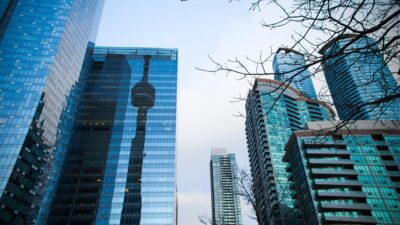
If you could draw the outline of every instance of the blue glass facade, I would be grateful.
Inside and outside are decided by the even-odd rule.
[[[307,122],[312,121],[329,120],[333,120],[334,112],[328,107],[317,101],[304,97],[298,90],[279,81],[263,79],[256,79],[253,89],[249,92],[246,104],[246,128],[247,142],[252,176],[255,187],[255,194],[258,212],[260,216],[259,221],[262,224],[303,224],[303,221],[295,208],[289,181],[288,180],[286,170],[287,163],[282,161],[285,146],[293,131],[302,130]]]
[[[309,126],[324,130],[317,135],[311,130],[296,131],[287,144],[284,160],[290,164],[288,168],[289,178],[296,193],[296,205],[300,210],[303,217],[310,225],[329,224],[370,224],[389,225],[400,224],[400,138],[398,121],[387,121],[383,123],[379,121],[358,121],[345,128],[334,129],[331,122],[325,123],[316,122]]]
[[[177,67],[177,50],[171,49],[128,48],[96,47],[90,60],[88,73],[86,77],[85,84],[74,126],[72,139],[63,172],[49,218],[48,224],[114,224],[171,225],[176,224],[176,190],[175,167],[176,163],[175,148],[176,121]]]
[[[312,99],[317,100],[317,96],[312,81],[310,72],[305,68],[306,63],[304,57],[304,55],[296,51],[284,48],[279,48],[274,57],[273,62],[273,67],[275,75],[274,79],[291,85],[297,89],[305,96]]]
[[[0,224],[41,224],[48,210],[48,203],[52,200],[52,196],[64,157],[69,139],[77,103],[76,98],[80,89],[77,84],[83,60],[90,37],[95,37],[98,20],[103,4],[103,0],[11,0],[0,2],[0,153]]]
[[[4,0],[0,2],[0,19],[4,16],[2,15],[6,12],[8,5],[9,7],[10,0]]]
[[[398,98],[388,103],[366,104],[388,96],[392,96],[400,93],[400,89],[388,67],[383,62],[383,57],[380,52],[373,39],[366,37],[359,37],[355,35],[343,35],[322,48],[321,53],[325,56],[329,57],[323,64],[326,79],[340,119],[345,120],[373,119],[378,120],[400,120],[400,99]]]
[[[212,151],[210,163],[211,190],[212,208],[212,225],[242,225],[241,209],[239,192],[237,176],[237,167],[235,154],[227,154],[226,149],[213,149]]]

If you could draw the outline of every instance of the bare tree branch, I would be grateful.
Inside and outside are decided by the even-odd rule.
[[[205,225],[212,225],[212,221],[208,216],[207,214],[202,214],[204,215],[199,215],[198,218],[199,222]]]

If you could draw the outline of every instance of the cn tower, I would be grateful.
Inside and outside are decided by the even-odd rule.
[[[149,109],[153,107],[155,102],[155,89],[148,81],[148,76],[151,56],[147,55],[144,58],[144,70],[142,79],[131,89],[131,102],[134,107],[138,108],[137,112],[136,127],[136,135],[132,141],[128,175],[127,179],[124,202],[123,212],[121,220],[121,224],[140,225],[142,203],[141,192],[142,167],[144,155],[144,147],[146,131],[147,114]]]

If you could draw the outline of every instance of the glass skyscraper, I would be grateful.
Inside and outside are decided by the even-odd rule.
[[[212,203],[212,225],[242,225],[240,198],[238,190],[237,171],[236,159],[234,154],[228,154],[226,149],[213,149],[211,155],[210,168]]]
[[[248,95],[246,105],[246,133],[250,164],[253,181],[255,188],[254,192],[255,194],[259,222],[262,224],[304,224],[295,207],[295,203],[292,197],[293,192],[290,188],[290,183],[287,176],[286,169],[287,163],[282,161],[285,146],[293,131],[302,130],[307,122],[312,121],[333,120],[334,115],[334,111],[324,104],[312,99],[304,97],[301,92],[293,87],[276,80],[260,79],[256,79],[253,88]]]
[[[324,70],[327,82],[339,116],[341,120],[400,120],[400,99],[396,98],[389,103],[366,104],[372,103],[379,99],[395,95],[400,93],[400,89],[388,67],[383,62],[383,57],[372,38],[349,34],[340,36],[328,43],[321,49],[320,53],[329,58],[323,62]]]
[[[0,224],[41,224],[48,211],[48,203],[51,199],[71,134],[71,129],[77,104],[75,97],[79,95],[80,88],[77,84],[86,49],[90,40],[94,40],[104,0],[1,0],[0,5],[0,160]]]
[[[176,225],[176,184],[175,173],[176,157],[175,152],[177,81],[177,49],[95,47],[88,59],[83,66],[81,78],[84,85],[75,122],[73,126],[73,133],[64,168],[47,223],[56,225],[67,224],[92,225],[114,224],[131,225]]]
[[[304,57],[304,55],[299,52],[290,49],[284,48],[279,48],[275,54],[273,61],[273,67],[275,75],[274,79],[291,85],[297,89],[305,96],[312,99],[317,100],[317,96],[312,81],[310,72],[305,68],[306,63]]]
[[[290,164],[287,170],[290,174],[289,180],[293,183],[292,187],[296,194],[296,204],[307,224],[313,225],[332,224],[368,224],[391,225],[400,224],[400,121],[365,121],[361,120],[345,127],[338,128],[330,122],[313,122],[308,124],[308,129],[294,132],[287,145],[284,160]],[[314,130],[319,130],[318,134]]]

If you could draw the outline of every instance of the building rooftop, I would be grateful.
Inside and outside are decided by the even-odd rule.
[[[279,81],[270,79],[260,78],[256,78],[253,86],[253,90],[259,89],[262,90],[273,92],[280,94],[283,92],[291,97],[301,101],[311,102],[323,105],[325,107],[331,112],[333,116],[336,116],[336,113],[334,109],[324,102],[312,99],[306,97],[297,89],[291,85],[284,82]]]
[[[293,53],[304,56],[304,54],[298,51],[288,48],[280,47],[276,52],[276,53],[280,53],[283,52],[287,54],[289,53]]]
[[[358,120],[356,121],[349,121],[344,123],[344,121],[324,121],[308,122],[305,129],[293,132],[289,140],[286,145],[285,150],[285,155],[283,159],[287,160],[288,152],[292,150],[291,145],[296,142],[297,138],[302,137],[319,137],[333,135],[366,135],[375,134],[396,135],[400,135],[400,120]]]
[[[327,49],[328,49],[334,44],[338,41],[344,39],[353,39],[358,38],[361,36],[357,34],[342,34],[344,35],[339,35],[339,36],[334,38],[328,42],[320,49],[319,53],[322,55],[324,54]]]
[[[133,56],[140,55],[138,56],[147,55],[162,57],[167,57],[176,60],[177,58],[178,53],[178,49],[172,48],[152,48],[130,47],[116,47],[100,46],[96,46],[94,49],[94,55],[101,55],[114,54],[131,55]]]
[[[400,121],[396,120],[379,120],[381,121],[373,120],[359,120],[355,121],[349,121],[344,123],[344,121],[327,121],[307,122],[307,129],[302,131],[298,131],[299,133],[314,134],[318,132],[324,131],[329,132],[335,131],[339,134],[348,134],[355,133],[360,134],[365,133],[369,133],[372,131],[382,133],[400,134]],[[295,134],[298,132],[294,132]]]
[[[379,134],[400,135],[400,120],[364,120],[348,121],[346,122],[338,120],[336,121],[322,121],[308,122],[304,130],[295,131],[289,140],[287,146],[291,143],[298,137],[314,136],[333,135],[351,135],[358,134],[358,135],[375,133],[373,134]]]
[[[228,155],[227,150],[226,148],[213,148],[211,151],[211,155],[219,155],[224,156]]]

